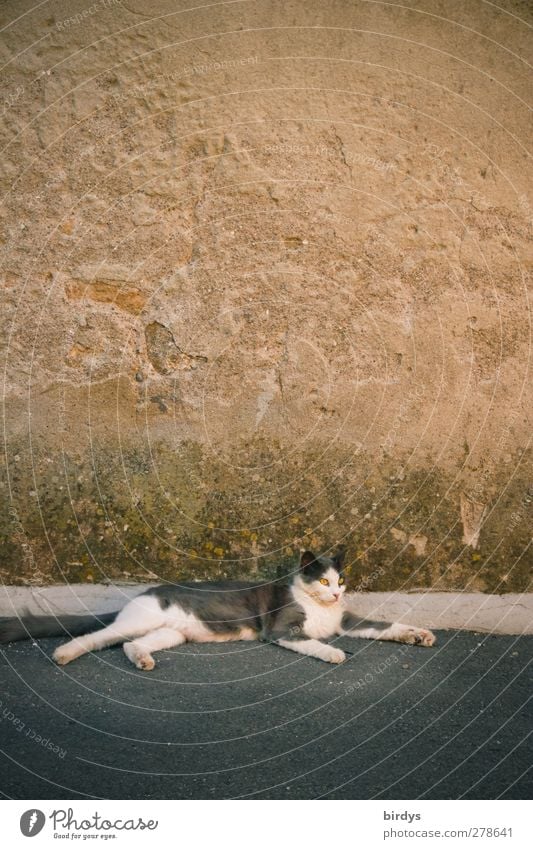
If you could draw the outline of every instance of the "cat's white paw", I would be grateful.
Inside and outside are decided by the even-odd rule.
[[[341,650],[333,647],[329,647],[329,650],[325,659],[328,662],[336,664],[342,663],[346,658],[345,653]]]
[[[55,649],[52,656],[54,661],[59,665],[65,665],[74,659],[72,654],[72,650],[69,648],[69,644],[65,644]]]
[[[123,650],[130,661],[140,670],[149,671],[155,667],[155,662],[153,658],[150,654],[140,652],[138,647],[132,642],[127,642],[123,644]]]
[[[436,636],[430,631],[426,629],[422,629],[413,627],[408,627],[402,635],[401,641],[407,644],[416,645],[420,645],[425,647],[429,647],[434,645],[436,641]]]
[[[155,666],[155,662],[152,656],[148,654],[149,655],[141,655],[136,658],[135,663],[136,667],[141,670],[148,671],[152,670]]]
[[[427,647],[433,646],[436,642],[436,637],[430,630],[424,629],[420,629],[418,635],[420,638],[420,645]]]

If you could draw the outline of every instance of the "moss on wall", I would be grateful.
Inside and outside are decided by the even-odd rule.
[[[323,551],[341,544],[346,547],[350,587],[363,591],[425,588],[499,592],[527,590],[531,572],[525,555],[529,532],[528,511],[533,495],[524,480],[515,479],[485,519],[478,547],[465,546],[459,512],[461,489],[453,479],[435,470],[410,469],[387,462],[378,469],[362,463],[360,457],[343,458],[343,475],[331,476],[331,457],[324,461],[324,445],[310,446],[304,459],[279,450],[271,454],[278,460],[257,476],[256,488],[243,488],[243,475],[190,444],[172,453],[164,443],[153,446],[150,455],[141,447],[118,454],[101,451],[93,462],[74,462],[71,457],[26,467],[21,456],[11,477],[13,502],[1,529],[2,579],[7,582],[140,580],[202,578],[274,577],[294,570],[301,547]],[[265,445],[249,446],[250,457],[269,457]],[[194,481],[216,481],[212,489]]]

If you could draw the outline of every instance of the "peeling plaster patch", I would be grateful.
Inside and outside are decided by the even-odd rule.
[[[487,512],[487,506],[468,497],[465,493],[461,493],[461,515],[463,526],[463,543],[477,549],[482,524]]]
[[[85,298],[103,304],[109,304],[137,316],[144,308],[148,296],[139,289],[125,285],[123,281],[94,280],[90,282],[75,280],[66,285],[67,297],[72,300],[77,300]]]
[[[266,376],[263,382],[261,391],[257,399],[257,403],[255,423],[255,427],[257,428],[265,415],[271,402],[279,390],[279,385],[276,379],[276,373],[274,369],[271,369]]]
[[[162,374],[168,374],[178,369],[194,368],[197,362],[207,362],[207,357],[182,351],[176,343],[172,332],[160,322],[154,321],[146,326],[145,331],[147,354],[150,361],[155,370]]]
[[[405,543],[407,539],[407,534],[403,531],[397,528],[392,527],[394,528],[391,528],[391,533],[396,540],[402,543]]]
[[[424,555],[428,539],[425,535],[415,535],[409,538],[409,544],[413,546],[415,550],[416,556],[422,556]]]
[[[393,527],[390,531],[393,537],[399,542],[405,545],[406,543],[414,547],[416,556],[420,556],[424,555],[428,539],[425,535],[412,535],[408,538],[407,533],[397,528]]]

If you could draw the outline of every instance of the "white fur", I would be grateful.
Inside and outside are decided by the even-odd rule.
[[[150,670],[154,668],[155,662],[151,654],[151,652],[170,648],[185,642],[186,638],[183,634],[172,628],[159,628],[134,641],[124,643],[123,648],[126,655],[139,669]]]
[[[83,636],[77,637],[56,649],[53,656],[57,663],[64,665],[90,651],[99,650],[105,647],[133,638],[142,636],[148,632],[164,626],[164,616],[159,604],[156,599],[149,596],[141,596],[130,602],[121,610],[112,624],[98,631]]]
[[[227,634],[215,633],[193,614],[185,611],[177,605],[172,605],[163,611],[156,596],[143,595],[132,600],[121,610],[112,624],[100,630],[74,639],[56,649],[53,655],[55,661],[60,665],[64,665],[88,652],[98,650],[117,643],[124,642],[124,650],[128,658],[141,669],[152,669],[155,665],[151,652],[179,645],[186,641],[203,642],[220,642],[232,640],[246,640],[257,639],[257,634],[249,627]]]
[[[345,653],[341,650],[315,639],[302,640],[298,641],[294,640],[285,640],[281,639],[277,641],[281,646],[299,653],[305,655],[311,656],[324,661],[332,663],[342,663],[346,658]]]
[[[350,630],[340,630],[338,634],[354,638],[372,639],[384,641],[394,641],[409,644],[416,644],[429,647],[435,644],[436,638],[434,634],[429,630],[407,625],[400,623],[393,623],[386,629],[381,630],[372,627]]]

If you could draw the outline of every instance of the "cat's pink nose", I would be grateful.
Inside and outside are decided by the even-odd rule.
[[[333,594],[335,601],[339,599],[340,595],[340,593],[333,593]]]

